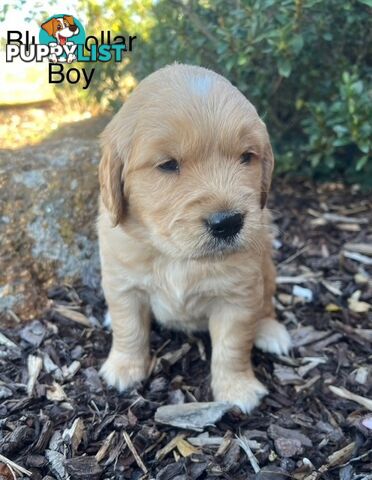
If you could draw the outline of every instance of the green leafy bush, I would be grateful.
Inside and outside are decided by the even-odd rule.
[[[335,178],[342,176],[348,180],[372,184],[371,145],[371,67],[366,60],[371,52],[371,0],[240,0],[168,0],[148,1],[145,8],[139,9],[140,2],[130,2],[130,10],[117,0],[96,3],[94,18],[107,21],[108,16],[115,18],[114,29],[120,31],[129,27],[130,34],[137,33],[138,37],[136,48],[124,68],[139,80],[161,66],[176,61],[202,65],[225,75],[254,103],[267,124],[272,138],[279,172],[293,172],[320,177]],[[106,70],[118,68],[111,63],[104,66],[97,94],[101,97],[107,95],[115,99],[119,90],[114,88],[115,75]]]

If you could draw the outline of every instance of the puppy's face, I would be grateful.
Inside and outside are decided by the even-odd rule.
[[[220,76],[201,68],[178,65],[157,72],[143,81],[104,132],[104,154],[100,170],[103,201],[114,216],[114,223],[129,222],[144,227],[152,243],[162,252],[178,258],[195,258],[225,253],[248,248],[256,243],[273,166],[273,158],[265,126],[259,118],[254,108],[237,89]]]
[[[79,28],[75,24],[73,16],[67,15],[59,18],[53,18],[41,25],[42,28],[50,35],[56,38],[60,45],[65,45],[69,38],[79,33]]]

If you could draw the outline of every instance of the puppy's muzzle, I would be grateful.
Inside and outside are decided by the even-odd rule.
[[[205,222],[208,229],[213,237],[219,240],[231,241],[239,233],[243,226],[244,222],[244,215],[235,212],[227,211],[217,212],[208,217]]]

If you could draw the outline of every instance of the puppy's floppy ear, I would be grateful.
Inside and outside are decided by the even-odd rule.
[[[48,34],[48,35],[53,36],[56,31],[56,27],[57,21],[55,18],[53,18],[41,25],[41,28],[45,30]]]
[[[103,147],[103,152],[99,168],[99,176],[101,196],[104,204],[108,210],[111,216],[113,226],[117,225],[124,219],[126,207],[125,203],[124,194],[123,163],[115,151],[114,147],[109,144],[105,144]]]
[[[260,199],[261,209],[262,209],[266,206],[268,194],[270,189],[271,181],[274,165],[274,158],[273,153],[268,134],[266,133],[267,138],[263,156],[262,165],[261,190],[261,201]]]
[[[73,16],[69,15],[65,15],[64,17],[63,15],[63,19],[67,21],[69,25],[75,25],[75,24]]]

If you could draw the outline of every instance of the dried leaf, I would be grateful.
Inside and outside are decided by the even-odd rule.
[[[53,401],[61,402],[68,399],[63,389],[57,382],[53,382],[51,386],[47,388],[46,396],[48,400]]]
[[[9,466],[3,463],[0,463],[0,479],[3,480],[14,480],[16,477],[14,473],[11,470]]]
[[[370,279],[368,275],[364,273],[360,272],[354,275],[354,280],[357,285],[366,285],[368,284]]]
[[[340,306],[333,303],[331,303],[326,305],[325,309],[327,312],[334,313],[342,311],[342,308]]]
[[[371,305],[366,302],[362,301],[359,300],[361,294],[361,290],[356,290],[348,300],[348,305],[349,309],[356,313],[367,313],[371,307]]]
[[[180,453],[183,457],[187,457],[193,454],[197,454],[201,451],[193,446],[183,438],[179,438],[177,442],[177,448]]]
[[[176,448],[178,442],[180,438],[184,438],[186,434],[181,434],[177,435],[172,439],[161,449],[157,451],[156,456],[155,455],[156,460],[160,461],[164,458],[175,448]]]

